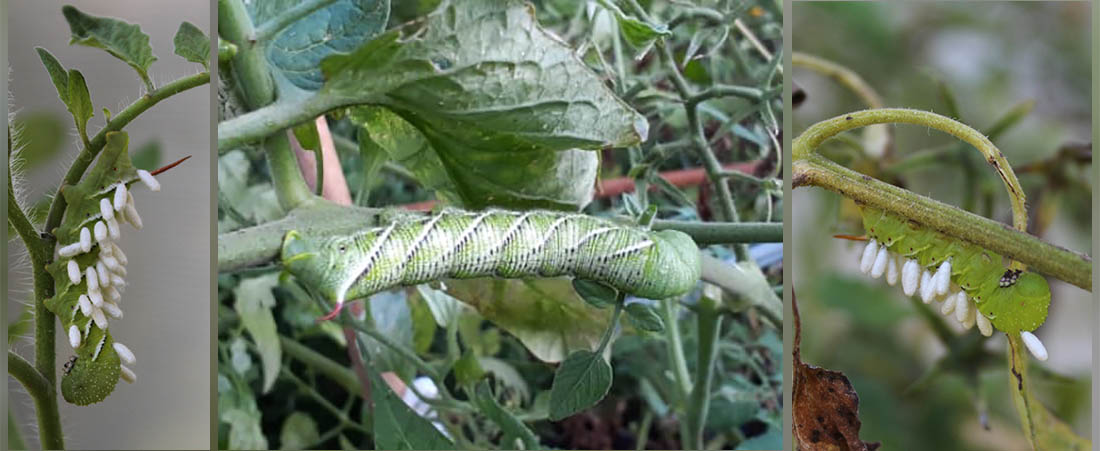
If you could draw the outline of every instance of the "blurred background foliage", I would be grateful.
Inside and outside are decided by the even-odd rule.
[[[665,334],[645,332],[624,324],[611,349],[614,380],[610,393],[598,405],[558,422],[548,421],[549,390],[556,365],[539,359],[548,355],[560,359],[565,351],[595,344],[607,323],[609,310],[597,310],[579,299],[566,279],[531,281],[497,280],[447,281],[447,292],[476,306],[480,314],[463,308],[456,326],[439,325],[435,310],[454,301],[445,292],[425,287],[376,294],[366,305],[381,330],[431,364],[447,370],[448,359],[461,355],[452,376],[440,381],[463,399],[462,379],[490,374],[492,396],[535,432],[542,446],[567,449],[680,448],[681,417],[677,419],[678,397]],[[219,274],[219,446],[352,448],[371,445],[372,421],[354,386],[329,383],[335,373],[304,362],[307,348],[351,372],[345,334],[335,322],[314,323],[324,312],[290,278],[276,278],[277,267]],[[729,177],[741,221],[782,221],[783,204],[778,161],[782,39],[780,2],[770,0],[681,2],[654,0],[637,2],[656,22],[669,28],[665,37],[683,74],[697,93],[715,84],[746,86],[769,93],[768,101],[751,101],[733,96],[712,98],[699,106],[706,141],[720,162],[738,173]],[[618,35],[613,5],[639,25],[629,1],[534,0],[538,23],[569,44],[604,82],[649,120],[649,139],[635,148],[600,150],[599,179],[593,201],[582,211],[596,216],[637,215],[648,205],[658,206],[658,218],[694,221],[715,220],[716,192],[703,178],[700,159],[692,145],[684,105],[671,82],[669,69],[651,43]],[[776,449],[782,446],[782,334],[752,308],[727,298],[705,436],[708,448]],[[448,199],[429,188],[440,181],[419,176],[402,162],[360,152],[356,126],[347,115],[336,113],[327,118],[354,203],[361,206],[427,209],[432,201]],[[262,151],[248,147],[219,156],[219,233],[276,220],[281,214]],[[500,442],[509,433],[481,413],[446,411],[443,419],[463,432],[459,446],[510,449],[516,444]],[[365,334],[355,334],[374,365],[409,382],[424,373]],[[781,243],[753,245],[748,253],[764,270],[765,291],[773,297],[782,287]],[[689,370],[695,374],[697,346],[693,308],[699,293],[684,299],[678,323]],[[392,1],[388,29],[433,11],[440,1]],[[271,337],[257,337],[240,306],[255,306]],[[658,174],[682,169],[697,170],[695,182],[673,184]],[[712,246],[706,252],[729,263],[734,259],[730,247]]]
[[[924,109],[954,117],[988,134],[1013,165],[1028,196],[1031,232],[1050,242],[1087,254],[1091,247],[1091,76],[1089,4],[998,2],[964,3],[796,2],[793,13],[793,51],[821,57],[850,68],[878,92],[885,106]],[[793,193],[794,281],[803,321],[802,357],[809,363],[844,372],[859,393],[863,440],[880,441],[890,449],[1024,449],[1028,447],[1011,401],[1003,334],[984,341],[975,330],[960,332],[951,343],[942,343],[931,331],[927,306],[904,296],[900,289],[860,275],[856,268],[860,246],[850,241],[828,238],[834,234],[863,234],[853,202],[819,189],[798,189]],[[895,136],[882,157],[870,156],[861,130],[827,142],[819,151],[840,163],[911,190],[1007,223],[1011,211],[1002,184],[975,149],[944,134],[916,126],[887,126]],[[1049,362],[1032,365],[1032,378],[1044,403],[1083,436],[1089,436],[1089,406],[1093,301],[1090,293],[1052,278],[1053,299],[1049,319],[1037,332],[1052,353]],[[792,77],[807,97],[793,112],[794,136],[816,121],[868,107],[856,95],[831,79],[797,64]],[[942,360],[948,348],[971,350],[956,359]]]

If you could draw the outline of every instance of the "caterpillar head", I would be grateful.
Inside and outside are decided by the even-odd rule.
[[[78,353],[67,370],[61,381],[61,392],[64,399],[70,403],[83,406],[102,401],[113,391],[121,375],[121,361],[119,356],[113,348],[112,338],[102,329],[91,328],[85,349],[78,349]]]
[[[321,295],[327,299],[339,304],[343,303],[348,286],[361,271],[355,271],[355,265],[346,264],[349,254],[357,248],[353,239],[345,236],[338,236],[319,238],[306,237],[299,232],[292,230],[285,235],[282,248],[282,261],[285,269],[306,284],[319,290]]]
[[[635,290],[637,295],[653,299],[662,299],[679,296],[692,291],[700,278],[701,268],[700,254],[697,246],[690,236],[676,230],[664,230],[653,234],[653,240],[658,249],[657,252],[650,253],[650,259],[647,263],[647,267],[656,269],[655,274],[662,274],[662,279],[644,282],[640,290]]]
[[[1035,330],[1044,322],[1047,316],[1051,297],[1049,286],[1045,278],[1035,272],[1023,272],[1011,276],[1015,281],[1009,286],[998,289],[1005,290],[1003,295],[989,297],[988,302],[979,303],[979,310],[988,317],[997,329],[1010,333]],[[1003,277],[988,285],[1000,285]]]

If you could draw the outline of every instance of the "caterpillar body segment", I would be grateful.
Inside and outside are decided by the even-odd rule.
[[[337,304],[333,316],[346,300],[364,297],[396,286],[413,285],[443,278],[499,277],[504,278],[571,276],[599,281],[639,297],[662,299],[683,295],[694,289],[701,272],[698,248],[691,238],[678,231],[650,231],[584,215],[545,211],[522,212],[495,210],[480,212],[446,210],[431,216],[399,220],[387,226],[368,229],[344,235],[306,236],[293,230],[283,239],[282,258],[287,270]]]
[[[123,315],[118,303],[125,284],[124,257],[114,240],[119,238],[117,221],[127,208],[133,209],[133,202],[128,187],[138,181],[148,184],[148,178],[157,183],[150,173],[143,178],[132,164],[127,151],[128,139],[124,132],[107,133],[107,142],[93,166],[76,185],[64,186],[60,194],[65,197],[66,205],[60,226],[52,231],[58,242],[57,258],[46,268],[54,280],[54,296],[45,301],[45,305],[61,322],[76,353],[62,376],[61,392],[65,401],[78,405],[86,405],[102,401],[113,391],[124,370],[116,349],[129,349],[113,340],[105,311],[116,320]],[[133,353],[128,353],[127,360],[133,361]],[[91,230],[95,230],[93,241]]]
[[[888,259],[896,259],[896,265],[902,268],[901,275],[903,289],[907,295],[918,294],[926,304],[934,300],[945,302],[941,310],[946,316],[954,313],[957,320],[967,328],[977,325],[983,334],[991,336],[993,328],[1009,333],[1030,336],[1025,342],[1041,344],[1032,332],[1045,322],[1051,297],[1046,279],[1035,273],[1006,269],[1001,255],[919,226],[878,209],[861,206],[862,218],[869,242],[862,255],[860,269],[877,278],[875,261],[884,255]],[[1046,358],[1045,348],[1041,351],[1029,345],[1036,357]]]

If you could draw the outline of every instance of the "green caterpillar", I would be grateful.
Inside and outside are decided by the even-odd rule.
[[[584,215],[544,211],[519,212],[495,210],[479,212],[447,210],[431,216],[397,221],[385,227],[372,228],[345,235],[306,236],[296,231],[288,232],[283,242],[282,261],[289,272],[336,303],[336,308],[324,318],[333,318],[346,300],[364,297],[396,286],[413,285],[443,278],[470,278],[491,276],[505,278],[571,276],[599,281],[640,297],[661,299],[683,295],[691,291],[700,277],[700,260],[697,246],[689,236],[679,231],[650,231]]]
[[[885,274],[888,283],[893,286],[900,280],[906,296],[918,294],[926,304],[934,300],[944,301],[940,312],[946,315],[953,313],[966,329],[976,324],[984,335],[991,336],[993,327],[1009,334],[1020,333],[1029,349],[1039,360],[1046,360],[1047,353],[1041,342],[1031,332],[1044,323],[1047,316],[1051,295],[1047,280],[1038,274],[1005,268],[1000,255],[971,244],[956,240],[934,231],[922,229],[917,225],[877,209],[861,206],[863,225],[870,240],[861,255],[860,270],[876,278]]]
[[[128,137],[124,132],[107,133],[106,144],[92,169],[74,186],[64,186],[60,194],[67,201],[61,225],[52,232],[58,241],[57,258],[46,268],[54,280],[55,295],[45,301],[46,308],[58,317],[76,354],[66,363],[61,385],[63,398],[73,404],[86,405],[102,401],[113,391],[120,377],[133,383],[137,378],[132,370],[122,364],[135,364],[135,357],[128,347],[115,341],[109,331],[108,317],[121,318],[120,298],[125,286],[127,258],[116,242],[120,236],[119,220],[128,222],[136,228],[141,228],[141,220],[128,187],[139,180],[156,192],[160,187],[153,174],[133,168],[127,151]]]

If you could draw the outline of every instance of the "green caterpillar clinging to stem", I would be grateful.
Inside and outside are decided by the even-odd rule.
[[[542,211],[521,212],[494,210],[479,212],[447,210],[428,217],[398,221],[384,227],[372,228],[344,235],[306,236],[293,230],[286,235],[282,249],[282,262],[292,274],[337,305],[324,319],[332,319],[346,300],[360,298],[397,286],[418,284],[442,278],[500,277],[505,278],[571,276],[599,281],[639,297],[662,299],[686,294],[694,288],[700,276],[699,250],[690,236],[678,231],[650,231],[584,215]]]
[[[1020,334],[1028,348],[1039,360],[1047,360],[1047,350],[1032,332],[1044,323],[1052,296],[1046,279],[1036,273],[1005,268],[1001,255],[919,226],[889,213],[862,205],[863,222],[869,241],[861,256],[860,269],[875,278],[885,275],[888,283],[893,286],[900,280],[905,295],[918,294],[924,302],[943,301],[941,312],[946,315],[954,313],[957,320],[967,328],[977,325],[984,335],[991,336],[993,327],[1010,334]]]
[[[134,382],[137,375],[127,366],[135,363],[135,356],[128,347],[115,341],[108,329],[108,318],[122,319],[121,294],[124,290],[127,259],[117,243],[120,237],[120,222],[127,222],[139,230],[142,226],[129,186],[140,181],[156,192],[161,187],[151,173],[133,168],[127,150],[128,138],[124,132],[107,133],[107,141],[94,166],[75,186],[65,186],[60,193],[67,200],[61,225],[52,231],[58,242],[57,259],[46,268],[54,280],[55,295],[45,301],[46,308],[58,317],[76,354],[66,365],[61,384],[61,392],[66,401],[80,406],[102,401],[113,391],[119,379]]]

